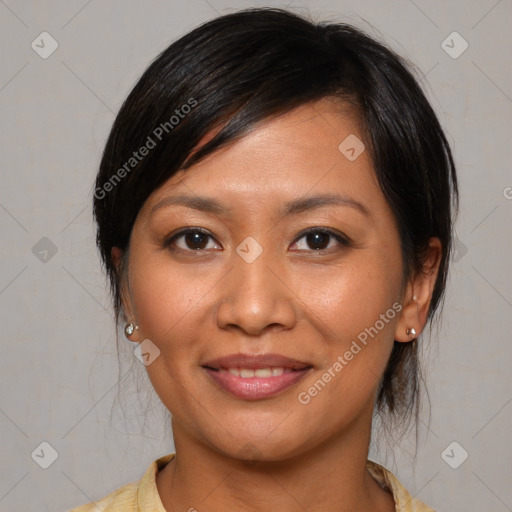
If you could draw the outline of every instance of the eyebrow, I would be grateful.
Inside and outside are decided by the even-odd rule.
[[[328,206],[347,206],[355,209],[367,216],[371,215],[368,209],[361,203],[348,196],[335,194],[320,194],[290,201],[285,204],[281,212],[283,216],[297,215],[303,212]],[[154,213],[158,209],[175,205],[179,205],[204,212],[220,215],[228,215],[232,214],[232,209],[214,199],[209,197],[182,195],[165,197],[151,208],[150,215]]]

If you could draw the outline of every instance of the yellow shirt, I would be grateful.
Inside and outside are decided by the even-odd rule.
[[[160,499],[156,484],[156,473],[176,455],[172,453],[156,460],[152,463],[140,481],[131,483],[124,486],[97,502],[84,505],[74,509],[69,512],[166,512]],[[367,461],[367,469],[375,480],[384,488],[390,491],[394,498],[397,512],[436,512],[416,499],[412,498],[408,492],[394,475],[382,466],[372,461]]]

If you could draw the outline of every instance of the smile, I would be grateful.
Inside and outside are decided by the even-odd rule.
[[[289,373],[295,370],[290,368],[280,367],[270,367],[254,369],[248,368],[240,368],[236,367],[224,368],[222,367],[218,369],[219,373],[228,372],[233,375],[244,378],[263,377],[263,378],[274,377],[282,375],[285,373]]]
[[[242,354],[236,354],[208,362],[202,366],[216,385],[225,392],[240,399],[251,400],[257,400],[271,397],[283,392],[299,382],[311,370],[312,366],[300,361],[282,356],[273,354],[254,356]]]

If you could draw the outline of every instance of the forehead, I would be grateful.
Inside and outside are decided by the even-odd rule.
[[[171,195],[183,193],[214,196],[232,205],[248,208],[257,205],[273,205],[312,194],[338,193],[347,196],[357,196],[362,203],[378,204],[384,199],[375,177],[370,156],[364,145],[360,119],[354,110],[345,104],[324,99],[317,102],[307,104],[275,118],[262,122],[242,138],[216,151],[188,169],[180,171],[151,195],[145,206],[151,210],[155,205]],[[220,128],[206,135],[194,150],[198,149],[215,135]]]

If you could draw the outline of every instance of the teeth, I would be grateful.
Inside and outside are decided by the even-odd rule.
[[[228,372],[233,375],[238,377],[245,378],[251,378],[255,377],[264,378],[279,376],[294,371],[290,368],[278,367],[270,367],[253,369],[233,367],[231,368],[221,368],[218,370],[222,373]]]
[[[271,368],[263,368],[259,369],[256,369],[254,373],[255,376],[258,377],[271,377],[272,375]]]

